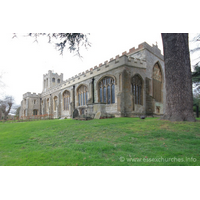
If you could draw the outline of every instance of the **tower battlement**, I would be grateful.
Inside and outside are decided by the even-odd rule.
[[[52,70],[49,70],[48,73],[43,75],[43,92],[47,91],[48,89],[58,85],[63,82],[63,74],[62,72],[59,76],[56,72],[55,74]]]
[[[28,93],[23,94],[23,97],[24,99],[28,97],[31,98],[40,98],[41,96],[41,95],[39,92],[38,94],[34,93],[31,94],[31,92],[26,92]]]

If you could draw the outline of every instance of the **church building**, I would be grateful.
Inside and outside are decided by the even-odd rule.
[[[58,75],[49,70],[47,74],[43,75],[43,92],[38,94],[28,92],[23,95],[23,99],[21,103],[20,117],[32,117],[36,115],[50,115],[56,118],[73,118],[75,112],[77,116],[86,116],[91,118],[104,117],[137,117],[143,115],[162,115],[165,111],[165,80],[164,59],[159,48],[155,45],[151,46],[145,42],[138,46],[138,48],[132,48],[127,52],[123,52],[122,55],[119,55],[86,71],[65,80],[63,80],[63,74]]]

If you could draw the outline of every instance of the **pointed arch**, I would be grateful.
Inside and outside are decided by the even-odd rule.
[[[98,92],[99,102],[108,104],[112,104],[115,103],[115,89],[116,81],[116,77],[112,75],[111,76],[107,75],[106,75],[102,77],[97,81],[97,88]]]
[[[161,65],[160,65],[159,61],[155,63],[153,67],[152,76],[152,93],[155,100],[155,101],[160,102],[162,102],[162,95],[163,79],[163,74]]]
[[[58,103],[58,97],[56,96],[54,96],[53,101],[53,105],[54,111],[55,113]]]
[[[49,104],[50,102],[48,97],[46,100],[46,113],[49,114]]]
[[[63,110],[69,110],[70,100],[70,92],[67,90],[66,90],[62,93],[63,105]]]
[[[140,74],[135,74],[131,79],[131,90],[134,97],[134,104],[143,105],[143,95],[144,81],[141,76]]]
[[[88,100],[88,86],[84,84],[82,84],[78,86],[76,92],[78,99],[78,106],[82,106],[87,104]]]
[[[113,78],[114,80],[114,84],[117,85],[117,79],[114,75],[110,74],[106,74],[108,75],[104,75],[97,81],[96,86],[97,91],[99,88],[99,84],[104,78],[109,77]]]

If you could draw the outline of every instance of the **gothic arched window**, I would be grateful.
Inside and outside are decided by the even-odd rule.
[[[83,85],[79,87],[78,92],[78,98],[79,106],[86,105],[88,100],[88,88],[85,86]]]
[[[33,111],[33,115],[38,115],[38,110],[34,109]]]
[[[65,91],[63,94],[63,109],[65,110],[69,110],[70,100],[70,92],[69,91]]]
[[[46,112],[49,113],[49,97],[46,101]]]
[[[100,81],[99,86],[99,96],[100,102],[109,104],[114,103],[115,103],[115,82],[113,78],[109,77],[105,77],[104,79]]]
[[[154,66],[153,71],[153,97],[154,97],[156,101],[161,102],[161,93],[162,79],[162,75],[160,66],[159,66],[157,62]]]
[[[56,95],[54,98],[54,111],[56,111],[58,98]]]
[[[132,78],[131,83],[132,92],[134,96],[134,100],[135,104],[143,105],[142,104],[142,80],[140,76],[138,75],[136,75]]]

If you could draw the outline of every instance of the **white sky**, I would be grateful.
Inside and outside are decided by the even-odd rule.
[[[21,103],[23,93],[30,92],[41,93],[43,84],[43,74],[45,74],[50,70],[54,70],[55,73],[64,73],[64,80],[93,67],[117,55],[134,47],[145,41],[150,45],[157,43],[159,48],[163,50],[160,32],[194,32],[198,26],[198,14],[199,6],[197,6],[197,1],[191,1],[190,4],[179,1],[173,2],[173,7],[170,3],[161,5],[160,1],[139,1],[135,2],[126,0],[122,2],[114,1],[103,1],[94,3],[93,1],[76,1],[77,7],[74,2],[70,2],[67,7],[58,2],[54,4],[44,1],[35,1],[30,5],[23,0],[18,1],[5,1],[1,6],[0,18],[1,22],[0,28],[5,32],[0,34],[0,75],[2,74],[5,87],[0,87],[0,97],[3,94],[14,96],[17,105]],[[89,40],[93,45],[87,50],[81,48],[82,61],[79,57],[69,53],[66,48],[64,56],[59,55],[59,51],[55,50],[53,45],[48,43],[48,38],[39,39],[39,43],[33,43],[34,39],[30,38],[20,37],[12,39],[12,32],[86,32],[90,33]],[[181,4],[181,9],[177,9]]]
[[[81,49],[81,54],[83,58],[81,59],[77,56],[75,56],[66,49],[64,54],[62,57],[54,47],[54,45],[48,43],[48,38],[44,37],[39,38],[38,43],[34,43],[34,38],[18,36],[18,38],[12,39],[12,33],[8,33],[0,34],[0,53],[1,57],[0,62],[0,71],[3,76],[3,82],[5,83],[5,87],[1,88],[1,94],[12,95],[14,96],[16,104],[20,104],[23,93],[30,92],[41,93],[43,84],[43,74],[46,74],[50,69],[59,74],[63,72],[65,80],[79,73],[87,70],[119,54],[120,56],[125,51],[129,51],[130,48],[135,47],[137,48],[139,44],[145,41],[151,45],[157,43],[159,48],[163,51],[162,42],[160,33],[154,33],[150,34],[129,32],[125,34],[120,32],[113,33],[102,32],[100,33],[90,33],[89,40],[92,44],[87,51],[83,46]]]
[[[64,73],[64,80],[102,63],[119,54],[120,56],[125,51],[129,51],[130,48],[135,47],[137,48],[139,44],[145,41],[151,45],[158,43],[158,47],[162,50],[162,42],[160,33],[149,34],[143,33],[144,34],[130,32],[125,34],[123,33],[108,33],[106,32],[102,33],[90,33],[89,40],[92,44],[87,51],[83,46],[81,49],[81,54],[83,58],[81,59],[77,56],[75,56],[66,49],[64,54],[62,57],[54,47],[54,45],[48,43],[48,38],[44,37],[39,38],[39,42],[34,44],[34,38],[20,37],[13,39],[11,33],[0,34],[0,52],[1,56],[0,63],[0,70],[3,74],[3,80],[6,85],[1,92],[2,92],[8,95],[13,95],[17,104],[20,104],[23,94],[27,92],[31,92],[41,93],[43,84],[43,74],[46,74],[50,70],[54,70],[55,73]]]

